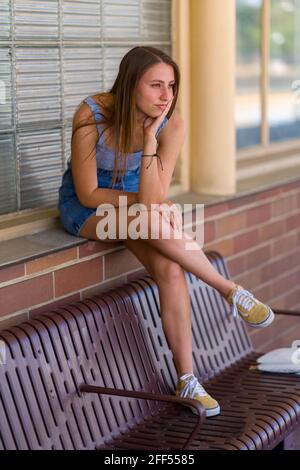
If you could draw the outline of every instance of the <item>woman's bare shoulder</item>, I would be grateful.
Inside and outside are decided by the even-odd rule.
[[[89,121],[91,119],[92,115],[91,111],[88,105],[84,102],[82,102],[75,111],[73,118],[73,127],[77,127],[84,123]]]
[[[95,117],[90,107],[87,103],[82,101],[76,110],[73,116],[72,128],[73,132],[79,132],[80,138],[89,136],[95,140],[98,138],[98,132],[95,125],[96,124]]]
[[[89,105],[83,100],[78,106],[74,113],[73,122],[76,126],[84,122],[89,121],[94,122],[94,116]],[[112,108],[111,107],[113,103],[113,99],[110,93],[101,93],[90,97],[99,105],[101,112],[105,118],[108,114],[108,110]]]
[[[184,121],[182,117],[178,112],[174,110],[174,111],[168,120],[167,124],[164,126],[160,134],[161,138],[164,138],[164,136],[172,137],[170,136],[174,135],[174,132],[184,132]]]
[[[176,129],[180,128],[184,126],[184,121],[182,117],[175,109],[168,121],[168,126]]]
[[[173,142],[174,136],[175,136],[179,138],[181,136],[183,140],[185,133],[185,126],[184,121],[180,114],[176,111],[174,111],[168,120],[167,124],[164,126],[160,133],[158,137],[158,143],[161,145],[165,144],[168,145],[172,140]]]
[[[106,93],[101,93],[91,96],[93,100],[97,103],[100,109],[102,114],[106,117],[108,117],[108,115],[111,111],[114,104],[114,97],[111,93],[105,92]]]

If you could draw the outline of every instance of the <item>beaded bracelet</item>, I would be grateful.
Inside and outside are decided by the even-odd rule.
[[[163,171],[163,167],[161,159],[162,158],[158,155],[160,154],[154,153],[156,154],[143,154],[142,157],[152,157],[150,162],[148,166],[145,168],[147,169],[149,168],[153,160],[153,157],[158,157],[158,159],[159,159],[162,171]]]

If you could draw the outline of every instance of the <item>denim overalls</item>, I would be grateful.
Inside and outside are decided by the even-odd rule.
[[[105,145],[103,133],[100,123],[103,117],[97,104],[91,97],[87,97],[84,101],[91,109],[94,114],[97,125],[99,136],[96,149],[98,188],[108,188],[131,192],[137,192],[139,183],[140,171],[140,161],[143,150],[128,155],[127,162],[127,167],[122,181],[117,181],[111,188],[111,182],[113,173],[114,159],[114,152]],[[59,196],[58,207],[61,223],[68,232],[78,237],[84,224],[89,217],[96,214],[96,208],[89,208],[82,206],[77,197],[73,181],[70,160],[68,166],[62,178],[62,183],[59,189]],[[169,120],[165,117],[158,130],[156,136]]]

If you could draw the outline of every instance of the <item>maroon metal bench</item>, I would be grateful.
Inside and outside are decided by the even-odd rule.
[[[280,374],[264,374],[248,370],[258,355],[253,350],[245,327],[241,320],[232,316],[228,305],[218,292],[188,273],[187,277],[192,303],[195,372],[205,384],[205,388],[221,403],[221,415],[206,420],[203,407],[193,400],[174,397],[176,374],[171,353],[166,342],[160,322],[158,289],[153,280],[148,276],[101,295],[54,310],[35,319],[1,332],[0,337],[6,344],[6,365],[0,365],[0,449],[146,449],[150,450],[169,449],[273,449],[297,428],[300,415],[300,378]],[[215,253],[210,253],[209,257],[219,271],[228,278],[228,273],[223,259]],[[199,415],[192,414],[185,404],[193,405]]]

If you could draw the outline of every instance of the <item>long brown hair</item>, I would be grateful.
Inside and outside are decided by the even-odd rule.
[[[174,98],[170,109],[168,113],[167,118],[171,116],[176,105],[179,90],[180,80],[180,72],[178,66],[169,55],[159,49],[148,46],[138,46],[128,51],[120,62],[118,74],[112,87],[108,92],[98,94],[97,98],[102,107],[105,108],[105,114],[102,122],[105,126],[104,130],[109,128],[115,144],[114,170],[111,185],[123,177],[126,170],[127,159],[127,155],[133,152],[133,142],[134,124],[136,121],[136,115],[135,96],[137,84],[145,72],[153,65],[159,63],[165,63],[172,66],[174,71],[175,81],[173,89]],[[73,130],[72,137],[72,141],[75,133],[82,126],[82,124]],[[110,99],[103,103],[105,96]],[[90,126],[91,122],[83,124]]]

